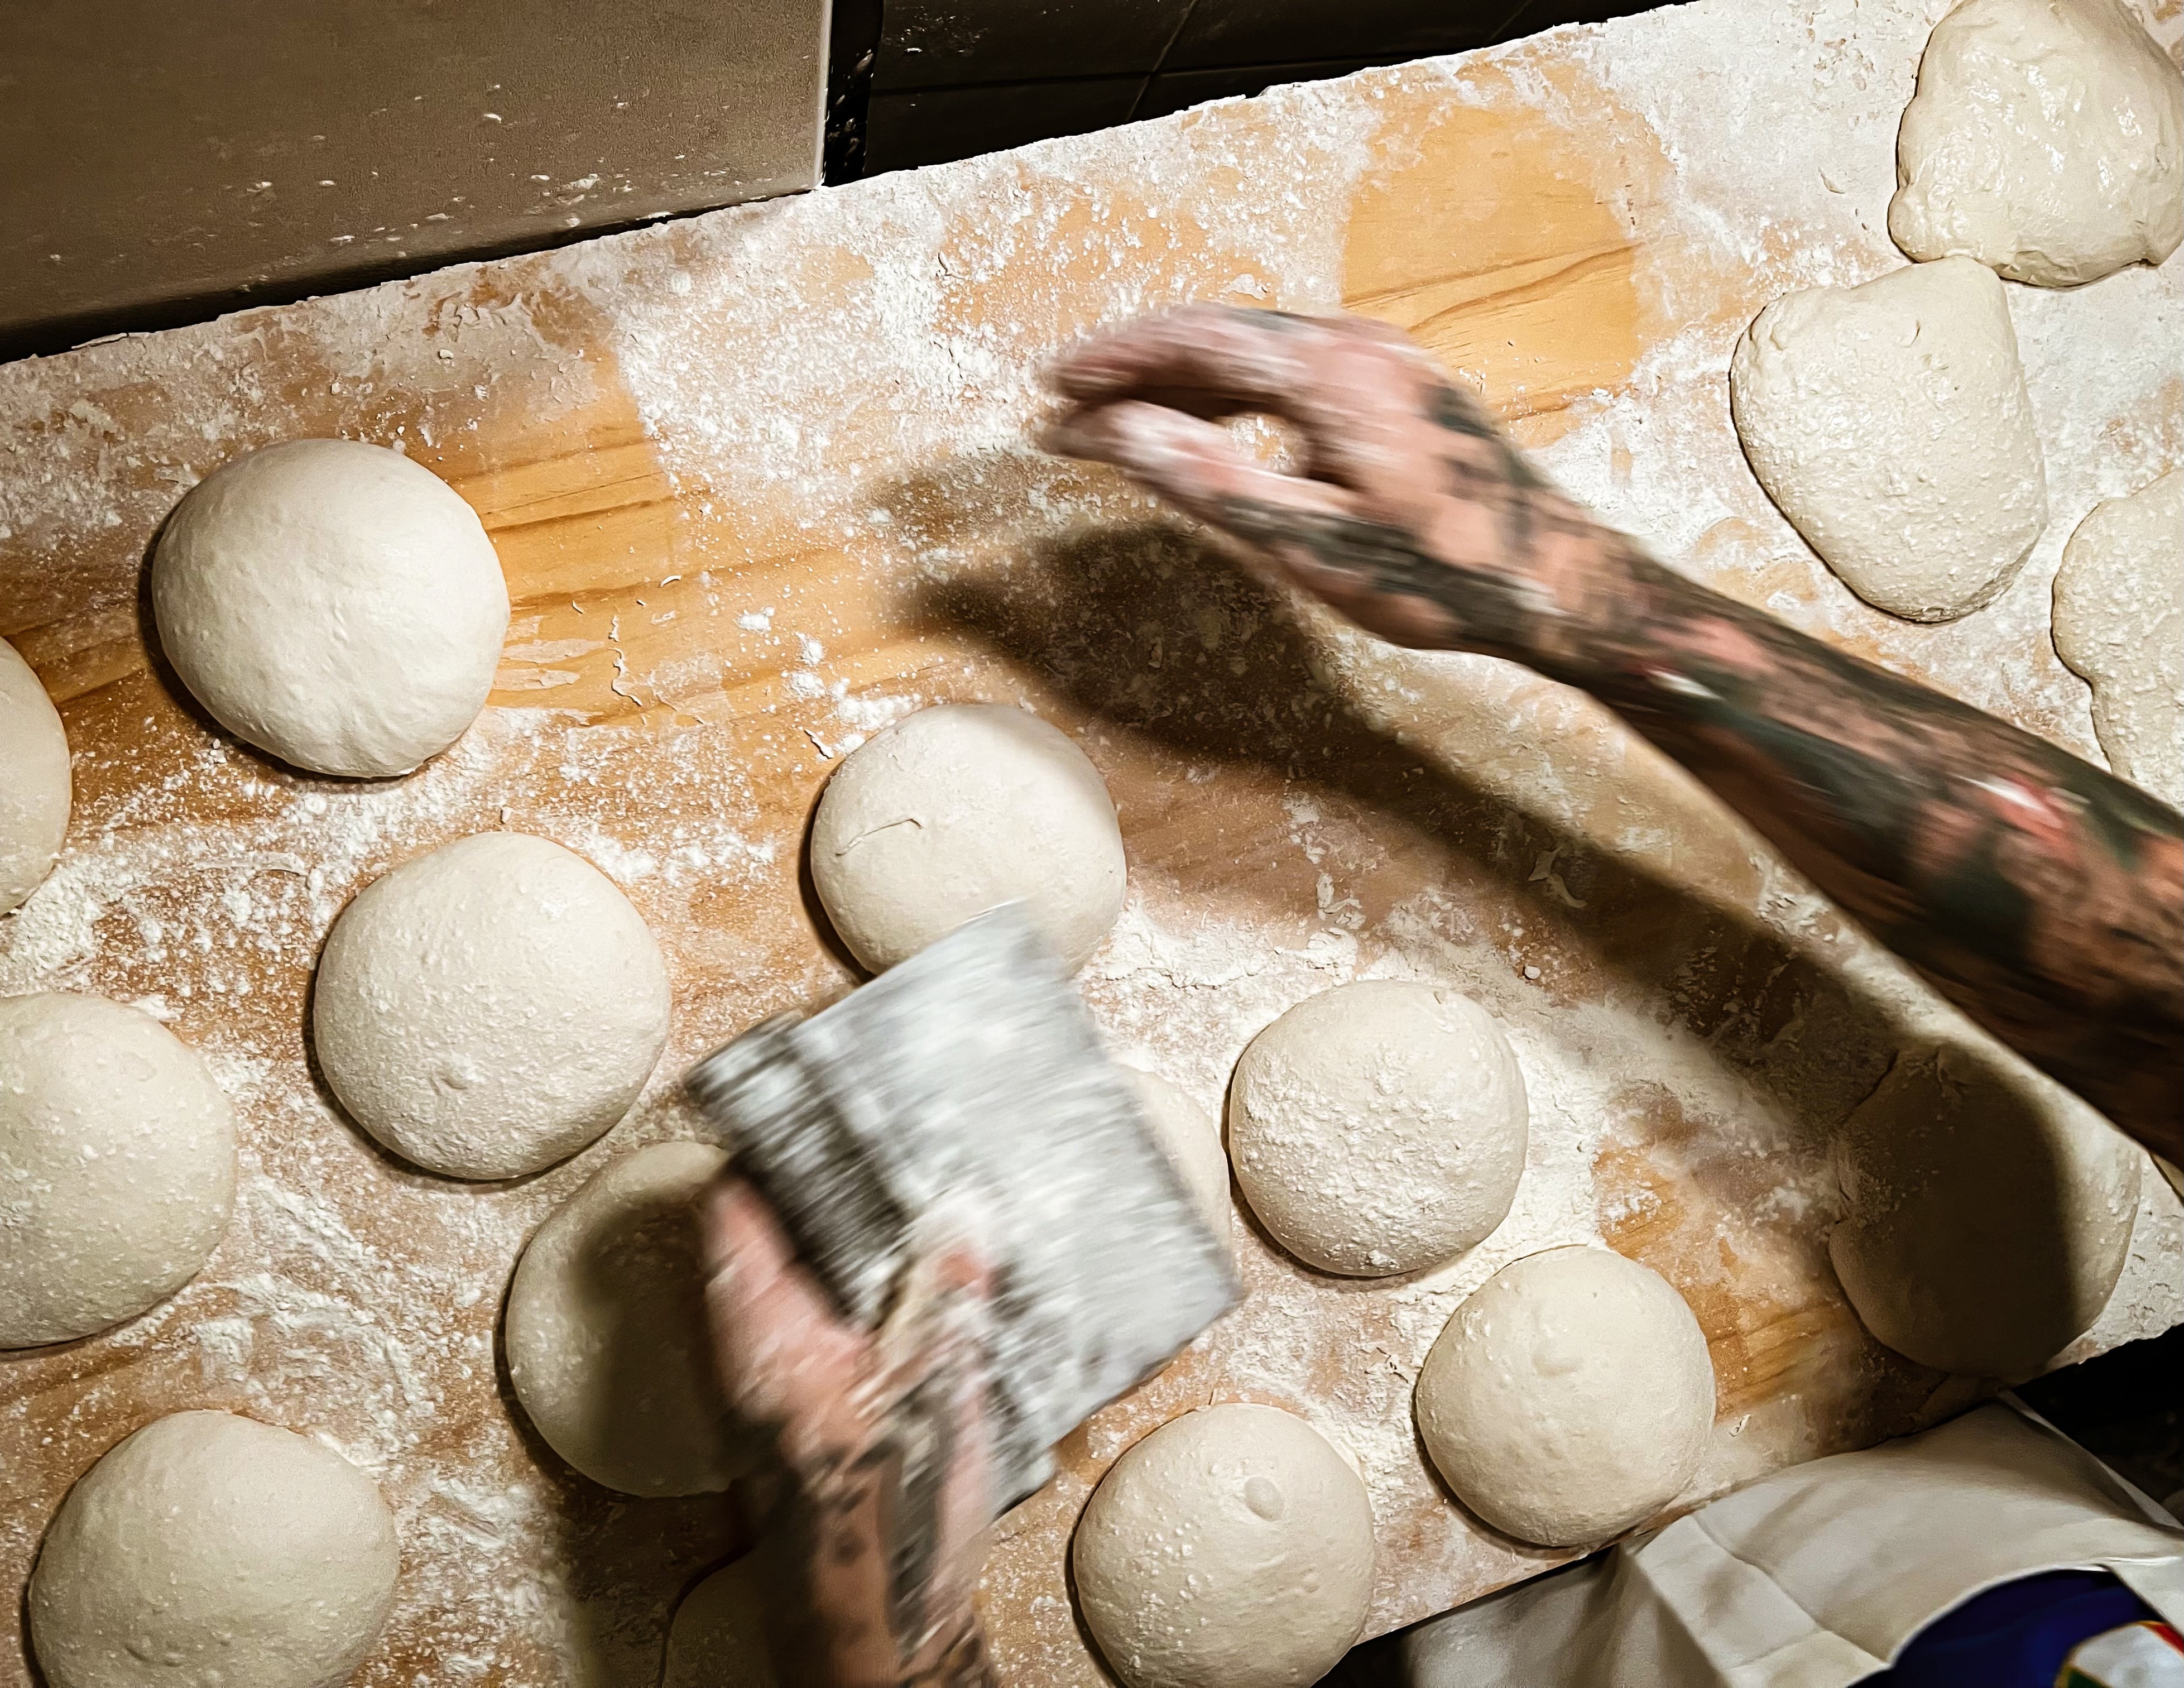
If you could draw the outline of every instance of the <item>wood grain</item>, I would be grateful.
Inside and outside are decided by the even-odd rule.
[[[1059,1688],[1106,1680],[1067,1598],[1068,1532],[1105,1467],[1139,1435],[1206,1401],[1259,1399],[1300,1412],[1357,1452],[1373,1482],[1382,1565],[1368,1632],[1384,1631],[1559,1562],[1472,1520],[1424,1465],[1410,1430],[1409,1380],[1451,1307],[1499,1263],[1535,1247],[1598,1237],[1671,1279],[1708,1333],[1723,1411],[1693,1501],[1786,1462],[1866,1443],[1953,1410],[1984,1387],[1909,1366],[1865,1335],[1826,1267],[1827,1139],[1930,1006],[1691,784],[1582,699],[1494,664],[1391,654],[1267,590],[1226,551],[1114,480],[1031,451],[1037,365],[1085,327],[1186,298],[1367,312],[1410,328],[1617,521],[1698,521],[1682,564],[1825,635],[2087,748],[2082,700],[2025,614],[1908,632],[1847,601],[1750,482],[1723,414],[1718,359],[1765,299],[1824,269],[1853,278],[1895,261],[1872,220],[1925,11],[1903,0],[1768,13],[1710,1],[1581,32],[298,306],[0,370],[0,622],[59,700],[75,754],[76,810],[62,870],[0,933],[0,990],[63,987],[156,1000],[237,1097],[247,1175],[235,1229],[198,1282],[143,1320],[63,1348],[0,1357],[0,1590],[18,1588],[67,1485],[128,1429],[178,1406],[220,1405],[325,1435],[376,1475],[402,1519],[406,1568],[395,1618],[359,1684],[627,1685],[653,1680],[675,1600],[744,1539],[722,1501],[628,1501],[577,1478],[530,1435],[498,1371],[499,1298],[525,1235],[614,1154],[694,1130],[672,1082],[688,1061],[770,1011],[826,1002],[855,983],[800,871],[809,811],[841,753],[895,714],[947,698],[1022,702],[1076,734],[1110,782],[1130,854],[1133,903],[1084,988],[1117,1050],[1217,1105],[1236,1051],[1289,1001],[1358,972],[1450,980],[1503,1017],[1534,1084],[1534,1155],[1518,1210],[1476,1256],[1407,1280],[1338,1281],[1302,1269],[1236,1215],[1246,1306],[1060,1447],[1060,1477],[999,1525],[985,1606],[1011,1682]],[[454,1185],[380,1155],[314,1083],[305,1019],[315,950],[343,900],[391,864],[496,825],[556,837],[614,874],[660,937],[676,988],[676,1032],[655,1084],[629,1120],[567,1165],[509,1185]],[[357,785],[300,776],[216,733],[147,644],[140,578],[159,522],[183,489],[240,451],[310,434],[395,444],[448,478],[481,513],[508,575],[515,615],[489,710],[461,744],[408,781]],[[2184,439],[2184,389],[2102,397],[2078,385],[2050,464],[2059,500]],[[2088,1346],[2162,1328],[2184,1307],[2144,1256]],[[1860,159],[1858,192],[1784,206],[1777,153]],[[1741,85],[1694,70],[1689,119],[1647,103],[1661,62],[1704,66],[1735,38]],[[2160,308],[2167,280],[2080,301],[2123,341]],[[0,1685],[31,1681],[14,1600],[0,1604]],[[2176,1212],[2148,1195],[2140,1254],[2175,1247]]]

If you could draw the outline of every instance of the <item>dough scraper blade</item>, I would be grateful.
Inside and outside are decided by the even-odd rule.
[[[1210,1233],[1099,1036],[1061,963],[1014,904],[978,916],[814,1017],[770,1019],[698,1062],[685,1084],[847,1319],[866,1329],[878,1324],[920,1244],[950,1225],[978,1247],[994,1273],[989,1334],[996,1503],[1005,1509],[1047,1479],[1052,1444],[1156,1368],[1234,1303],[1240,1293],[1225,1246]]]

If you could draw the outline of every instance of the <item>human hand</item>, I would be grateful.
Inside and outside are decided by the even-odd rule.
[[[728,1177],[710,1194],[704,1217],[709,1302],[720,1366],[731,1404],[749,1422],[776,1429],[779,1455],[800,1490],[787,1524],[800,1542],[826,1681],[838,1688],[981,1688],[993,1681],[972,1600],[992,1507],[985,1422],[986,1369],[981,1338],[990,1284],[985,1267],[967,1245],[944,1245],[911,1267],[887,1321],[869,1333],[843,1320],[817,1279],[799,1261],[771,1207],[749,1184]]]
[[[1594,628],[1613,622],[1630,582],[1635,549],[1530,470],[1473,397],[1399,331],[1358,318],[1315,318],[1200,304],[1098,335],[1063,354],[1048,372],[1049,384],[1069,403],[1044,437],[1049,450],[1115,465],[1189,514],[1239,538],[1286,576],[1380,637],[1407,645],[1485,651],[1557,673],[1581,656]],[[1217,422],[1245,413],[1268,413],[1291,425],[1303,437],[1301,472],[1287,476],[1254,463]]]

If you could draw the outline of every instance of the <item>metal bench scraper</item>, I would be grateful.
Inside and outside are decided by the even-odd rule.
[[[1057,957],[1013,904],[978,916],[813,1017],[770,1019],[698,1062],[685,1083],[846,1318],[866,1329],[880,1321],[928,1223],[939,1215],[967,1233],[994,1270],[989,1361],[998,1503],[1011,1506],[1051,1474],[1050,1446],[1161,1365],[1233,1304],[1240,1294],[1225,1247],[1206,1229]]]

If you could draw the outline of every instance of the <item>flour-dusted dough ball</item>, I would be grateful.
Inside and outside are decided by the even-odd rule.
[[[810,850],[813,883],[834,927],[860,962],[883,972],[992,906],[1016,899],[1072,970],[1082,966],[1111,928],[1123,904],[1126,863],[1113,805],[1098,771],[1072,740],[1042,719],[1009,705],[946,705],[922,710],[881,733],[850,755],[828,782],[815,816]]]
[[[485,1179],[520,1176],[560,1161],[595,1139],[628,1112],[655,1064],[670,1027],[670,983],[659,949],[644,922],[611,881],[582,858],[547,839],[498,832],[464,838],[396,868],[360,892],[337,919],[321,955],[313,1005],[313,1043],[327,1081],[352,1117],[379,1141],[421,1167],[452,1177]]]
[[[2047,521],[2044,471],[2014,336],[2000,281],[1972,259],[1955,258],[1892,271],[1856,287],[1817,287],[1774,301],[1759,314],[1736,347],[1730,366],[1730,408],[1745,453],[1762,487],[1826,564],[1867,603],[1914,621],[1948,621],[1989,603],[2014,579]]]
[[[1266,1405],[1230,1404],[1204,1407],[1162,1426],[1127,1451],[1109,1470],[1084,1510],[1072,1546],[1078,1607],[1106,1663],[1129,1688],[1303,1688],[1318,1681],[1355,1641],[1366,1618],[1374,1579],[1373,1521],[1368,1490],[1355,1468],[1315,1429],[1291,1414]]]
[[[2120,0],[1966,0],[1935,26],[1921,60],[1916,94],[1903,114],[1897,144],[1897,192],[1889,209],[1889,231],[1903,251],[1918,260],[1963,253],[2014,280],[2055,287],[2088,283],[2136,262],[2161,263],[2184,239],[2184,78]]]
[[[2184,469],[2176,469],[2129,497],[2104,501],[2095,506],[2070,537],[2053,588],[2053,641],[2062,660],[2092,685],[2094,727],[2113,770],[2174,806],[2184,805]]]
[[[0,1350],[81,1338],[142,1312],[184,1285],[202,1267],[226,1230],[236,1189],[236,1129],[228,1100],[197,1054],[142,1011],[97,996],[46,993],[0,999]]]
[[[660,1688],[780,1688],[766,1638],[768,1613],[778,1594],[768,1587],[759,1552],[752,1552],[708,1576],[684,1597],[675,1611],[667,1645],[666,1666]]]
[[[1254,1039],[1237,1066],[1228,1110],[1229,1153],[1243,1195],[1275,1241],[1312,1266],[1350,1276],[1379,1276],[1422,1269],[1473,1247],[1492,1232],[1508,1212],[1524,1169],[1529,1122],[1522,1070],[1492,1016],[1453,989],[1418,983],[1375,980],[1338,987],[1295,1006]]]
[[[496,554],[471,506],[432,471],[387,448],[342,440],[301,440],[259,449],[224,466],[187,493],[162,531],[152,565],[151,596],[161,643],[177,674],[206,710],[236,735],[298,767],[342,776],[382,777],[406,773],[454,742],[482,710],[492,685],[509,621],[509,595]]]
[[[1694,1475],[1712,1429],[1715,1384],[1704,1334],[1680,1295],[1653,1271],[1605,1250],[1568,1246],[1524,1257],[1500,1270],[1457,1309],[1428,1355],[1414,1393],[1419,1433],[1435,1464],[1463,1503],[1492,1527],[1524,1540],[1550,1546],[1591,1545],[1641,1524],[1675,1498]]]
[[[1155,1074],[1134,1068],[1123,1070],[1156,1135],[1180,1173],[1195,1205],[1214,1236],[1226,1244],[1229,1237],[1229,1165],[1215,1117],[1171,1083]]]
[[[7,641],[0,639],[0,915],[20,905],[51,871],[64,840],[70,806],[71,784],[69,749],[60,717],[33,671]]]
[[[2026,1379],[2097,1320],[2116,1284],[2127,1256],[2145,1156],[2071,1094],[2030,1068],[1944,1047],[1903,1052],[1876,1091],[1850,1116],[1835,1146],[1836,1171],[1848,1210],[1829,1237],[1830,1256],[1848,1299],[1869,1332],[1896,1352],[1938,1369],[2014,1383]]]
[[[716,1375],[705,1304],[697,1206],[727,1157],[710,1145],[675,1141],[640,1149],[615,1160],[549,1217],[528,1243],[513,1278],[505,1313],[504,1340],[511,1384],[527,1416],[555,1452],[592,1480],[629,1494],[658,1496],[718,1491],[751,1465],[756,1444],[730,1422]]]
[[[373,1646],[393,1602],[400,1560],[395,1522],[372,1480],[336,1453],[304,1436],[220,1411],[189,1411],[155,1420],[110,1450],[71,1490],[48,1530],[29,1586],[27,1607],[34,1654],[52,1688],[343,1688]]]

